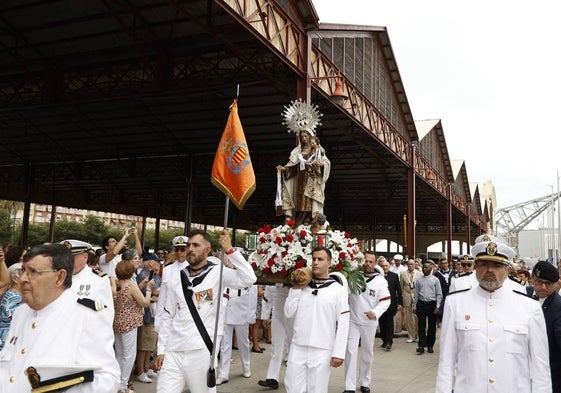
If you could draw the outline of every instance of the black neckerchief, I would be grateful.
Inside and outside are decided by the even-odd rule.
[[[319,285],[316,284],[313,280],[307,285],[315,290],[312,291],[312,294],[317,296],[318,292],[319,289],[327,287],[336,282],[333,278],[327,278],[326,281]]]
[[[374,279],[374,278],[380,274],[379,272],[375,272],[370,276],[365,276],[365,280],[367,284],[368,283]]]
[[[199,273],[193,278],[191,286],[187,288],[190,290],[194,287],[200,284],[211,270],[216,264],[212,262],[207,262],[206,266],[202,269],[201,273]],[[186,269],[187,277],[189,277],[189,266],[184,269],[185,271]]]

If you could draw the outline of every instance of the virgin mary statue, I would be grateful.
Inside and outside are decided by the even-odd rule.
[[[325,185],[328,179],[330,171],[330,162],[325,153],[325,149],[321,145],[315,131],[321,116],[317,111],[316,107],[298,100],[292,102],[291,106],[285,108],[283,115],[285,119],[284,124],[288,126],[289,132],[295,132],[298,137],[298,144],[291,152],[287,163],[276,167],[278,173],[282,174],[282,187],[281,191],[283,212],[287,218],[293,218],[299,223],[310,223],[323,213],[325,194]]]

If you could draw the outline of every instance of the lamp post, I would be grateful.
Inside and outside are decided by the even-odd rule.
[[[548,247],[548,261],[550,259],[551,262],[553,262],[555,258],[555,249],[556,241],[555,243],[554,218],[554,207],[553,203],[554,187],[553,185],[546,185],[551,188],[549,208],[548,220],[550,227],[550,238],[547,243]],[[551,254],[549,251],[551,249]]]
[[[558,217],[557,222],[558,228],[557,226],[558,231],[557,236],[558,234],[557,241],[558,241],[557,254],[555,263],[556,267],[558,262],[561,256],[561,255],[559,255],[561,252],[561,217],[560,184],[560,180],[559,171],[557,171],[557,209]]]

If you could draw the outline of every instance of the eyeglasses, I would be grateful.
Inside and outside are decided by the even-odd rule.
[[[534,282],[534,286],[541,286],[546,285],[544,286],[548,287],[552,286],[556,284],[556,282],[552,282],[539,279],[535,278],[534,277],[533,284]]]
[[[472,266],[474,264],[470,263],[461,263],[461,266],[464,267]]]
[[[17,269],[18,274],[22,277],[24,273],[31,277],[34,277],[42,275],[43,273],[52,272],[56,272],[59,270],[55,269],[49,269],[41,270],[31,267],[27,266],[29,267]]]
[[[181,246],[179,247],[175,247],[175,251],[178,252],[176,251],[185,252],[187,249],[187,247],[183,247]]]

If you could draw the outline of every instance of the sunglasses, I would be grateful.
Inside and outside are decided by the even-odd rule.
[[[461,266],[466,267],[474,265],[471,263],[461,263]]]
[[[175,247],[175,251],[178,252],[176,251],[185,252],[187,249],[187,247],[179,246],[181,247]]]

